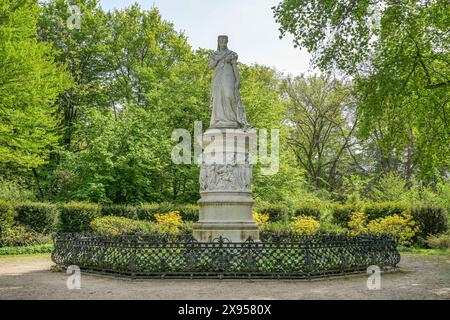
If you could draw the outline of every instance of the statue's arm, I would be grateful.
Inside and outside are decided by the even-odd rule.
[[[217,64],[220,59],[219,58],[218,60],[216,55],[212,55],[209,57],[209,61],[208,66],[210,69],[214,69],[215,68]]]

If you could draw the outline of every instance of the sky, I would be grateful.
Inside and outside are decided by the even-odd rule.
[[[224,34],[229,36],[229,49],[238,53],[240,61],[246,64],[256,63],[273,67],[287,74],[298,75],[302,73],[310,73],[314,71],[309,67],[310,56],[307,52],[293,47],[292,37],[288,36],[280,40],[278,26],[275,21],[271,8],[281,0],[137,0],[100,0],[101,5],[104,9],[123,8],[129,6],[135,2],[139,2],[143,9],[150,9],[153,5],[159,9],[163,18],[173,23],[177,31],[183,31],[193,48],[217,49],[217,36]]]

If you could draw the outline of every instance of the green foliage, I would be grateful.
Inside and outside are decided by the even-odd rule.
[[[281,38],[288,33],[294,36],[294,46],[305,48],[314,55],[314,62],[324,69],[328,68],[336,64],[341,69],[354,69],[356,64],[364,59],[368,53],[368,42],[370,38],[370,23],[369,19],[369,1],[347,2],[336,0],[284,0],[273,8],[276,20],[280,25]]]
[[[178,211],[182,217],[183,221],[192,221],[194,222],[198,220],[199,209],[197,205],[187,204],[184,205],[180,204],[174,204],[166,202],[159,203],[145,204],[140,206],[136,208],[137,212],[138,219],[142,220],[155,221],[155,214],[162,213],[162,214],[167,213],[173,211]]]
[[[401,254],[408,253],[416,254],[431,255],[449,255],[450,251],[447,249],[435,249],[411,247],[402,246],[398,246],[398,250]]]
[[[101,215],[104,216],[110,216],[123,217],[131,219],[137,219],[137,208],[133,206],[125,205],[102,205],[101,208]]]
[[[12,206],[9,202],[4,201],[0,199],[0,236],[7,228],[11,227],[14,223],[14,217],[15,215],[14,210]]]
[[[313,217],[317,220],[320,220],[321,215],[320,210],[319,208],[313,206],[309,206],[305,205],[305,206],[295,208],[294,215],[295,217],[302,216],[309,216]]]
[[[422,241],[427,238],[427,237],[444,233],[448,230],[448,220],[447,213],[445,209],[441,207],[425,205],[421,205],[419,206],[414,206],[409,209],[411,213],[418,225],[419,229],[417,236],[420,238],[419,241]]]
[[[188,235],[192,235],[194,222],[192,221],[183,221],[179,227],[179,234]]]
[[[436,235],[430,236],[426,239],[426,243],[430,248],[435,249],[450,249],[450,235],[447,231],[447,233]]]
[[[186,204],[188,205],[182,205],[177,207],[175,210],[179,212],[181,216],[183,221],[197,222],[199,218],[199,209],[198,205]]]
[[[310,185],[317,189],[333,190],[342,184],[343,177],[348,174],[350,156],[349,152],[356,127],[355,104],[352,100],[349,86],[334,79],[327,75],[316,75],[306,76],[302,75],[294,78],[289,76],[282,82],[281,91],[286,97],[285,102],[287,109],[287,117],[286,121],[292,125],[287,144],[295,156],[299,168],[303,169]]]
[[[408,201],[411,194],[407,187],[409,182],[398,175],[393,173],[389,173],[381,178],[377,186],[372,187],[372,194],[371,196],[375,202],[392,201],[396,201],[399,199],[403,201]]]
[[[45,244],[51,243],[51,238],[27,229],[21,226],[12,226],[14,227],[9,227],[3,230],[1,234],[0,241],[0,246],[5,247],[28,246],[36,245]]]
[[[34,200],[35,196],[33,190],[29,189],[24,182],[23,179],[18,178],[12,179],[11,178],[7,179],[0,176],[0,199],[8,201],[27,200]]]
[[[264,206],[257,208],[258,213],[263,214],[268,214],[269,216],[269,221],[272,222],[278,222],[287,221],[289,217],[289,212],[287,207],[282,205],[274,204],[269,204]]]
[[[12,247],[0,247],[0,256],[11,255],[35,254],[47,253],[51,253],[54,247],[53,244],[43,244],[41,245],[24,246]]]
[[[448,179],[443,179],[434,185],[432,184],[427,185],[420,182],[413,182],[401,177],[397,174],[387,174],[381,178],[379,182],[374,184],[368,197],[375,202],[392,201],[399,201],[413,205],[418,204],[436,205],[441,206],[449,210],[450,206],[450,185]]]
[[[401,215],[403,212],[408,210],[408,205],[404,203],[398,202],[381,202],[379,203],[371,203],[365,204],[363,211],[368,217],[369,220],[374,220],[379,218],[383,218],[387,216],[396,215]]]
[[[274,8],[275,17],[280,26],[281,38],[288,33],[294,37],[294,45],[306,49],[313,54],[314,65],[329,72],[334,69],[353,76],[355,84],[354,96],[359,100],[358,108],[359,126],[358,134],[365,144],[368,160],[377,159],[375,165],[379,174],[400,171],[409,179],[415,171],[421,180],[432,182],[450,168],[450,132],[448,128],[448,117],[450,105],[448,101],[448,88],[450,83],[448,19],[448,1],[438,0],[428,2],[403,0],[395,1],[284,0]]]
[[[356,212],[359,209],[353,205],[334,205],[331,210],[332,218],[333,223],[337,224],[343,227],[347,226],[347,224],[349,220],[352,213]]]
[[[435,235],[444,232],[448,229],[448,221],[446,209],[442,207],[424,204],[410,205],[403,202],[382,202],[378,203],[367,203],[362,206],[356,207],[352,205],[335,205],[332,209],[332,221],[340,226],[345,227],[350,219],[351,214],[360,210],[366,215],[369,221],[371,221],[389,216],[401,215],[405,211],[411,214],[416,222],[419,229],[416,234],[415,241],[418,242],[424,241],[419,239],[424,239],[430,235]]]
[[[53,57],[54,53],[51,44],[37,41],[36,36],[36,26],[38,15],[38,1],[26,0],[11,0],[0,3],[0,69],[0,166],[8,165],[13,168],[34,168],[48,161],[48,154],[56,148],[58,143],[57,120],[54,115],[56,108],[54,104],[59,95],[71,85],[68,75],[62,65],[56,64]]]
[[[103,216],[105,217],[96,218],[90,222],[90,226],[93,232],[99,235],[106,236],[117,236],[129,234],[144,233],[148,232],[157,228],[153,227],[151,222],[134,220],[123,217],[117,216]]]
[[[320,223],[320,227],[319,232],[323,234],[346,234],[348,231],[348,229],[342,226],[331,222],[327,220],[321,220]]]
[[[90,231],[90,225],[91,221],[100,216],[100,211],[98,205],[86,203],[70,202],[71,203],[63,204],[60,208],[60,215],[58,223],[58,232],[63,233],[68,233],[83,232]]]
[[[154,203],[146,204],[136,207],[138,219],[142,220],[155,221],[155,214],[161,214],[168,213],[172,211],[178,211],[181,215],[182,219],[186,221],[198,221],[198,206],[194,205],[187,204],[185,205],[181,204],[177,204],[166,202],[160,203]]]
[[[177,223],[175,228],[167,228],[167,224],[163,225],[161,223],[149,222],[151,221],[134,220],[122,217],[112,216],[105,216],[93,220],[90,225],[93,232],[100,235],[107,236],[117,236],[131,234],[156,234],[171,233],[192,234],[192,221],[185,221]]]
[[[26,202],[20,202],[14,204],[14,209],[16,213],[16,219],[15,217],[17,223],[24,226],[33,231],[44,234],[48,234],[55,230],[58,214],[58,209],[56,205],[46,203]]]
[[[198,196],[198,169],[195,165],[187,166],[174,166],[171,160],[171,150],[175,143],[169,139],[174,128],[186,128],[192,133],[195,120],[207,122],[210,74],[207,68],[206,52],[201,50],[194,52],[188,44],[184,35],[176,31],[172,23],[163,20],[157,9],[143,10],[136,4],[128,8],[107,13],[100,8],[97,1],[85,0],[77,3],[83,15],[82,28],[74,32],[67,29],[65,25],[69,1],[54,0],[43,4],[43,12],[39,24],[40,38],[50,42],[60,51],[59,60],[67,64],[76,81],[75,86],[60,103],[61,112],[64,117],[64,151],[54,164],[48,185],[60,184],[58,188],[48,190],[49,196],[58,201],[74,200],[107,203],[120,203],[135,204],[156,201],[176,200],[180,202],[190,202]]]
[[[259,227],[261,232],[266,232],[275,233],[279,234],[291,231],[291,227],[287,221],[282,221],[270,222],[266,223],[265,223]]]
[[[160,204],[153,203],[151,204],[144,204],[138,207],[137,208],[137,215],[139,220],[155,221],[154,216],[157,213],[161,211],[160,208]],[[165,204],[162,205],[164,205],[164,209],[168,211],[165,212],[171,211],[172,207]]]

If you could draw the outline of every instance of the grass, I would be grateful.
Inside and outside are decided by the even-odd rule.
[[[27,246],[17,247],[0,247],[0,257],[3,256],[27,255],[34,254],[46,254],[50,253],[53,249],[53,244],[46,244],[42,245]]]
[[[450,255],[450,250],[448,249],[429,249],[410,247],[405,247],[399,246],[398,249],[400,253],[405,254],[403,253],[410,254],[414,254],[433,255]]]

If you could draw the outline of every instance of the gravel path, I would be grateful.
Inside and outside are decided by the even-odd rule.
[[[130,280],[82,273],[81,290],[68,290],[66,286],[67,276],[64,272],[51,272],[50,268],[53,264],[48,255],[11,257],[0,258],[0,299],[209,299],[364,299],[450,299],[450,256],[432,256],[407,254],[402,256],[401,272],[382,274],[381,290],[368,290],[366,286],[367,276],[361,275],[310,281],[288,280]]]

